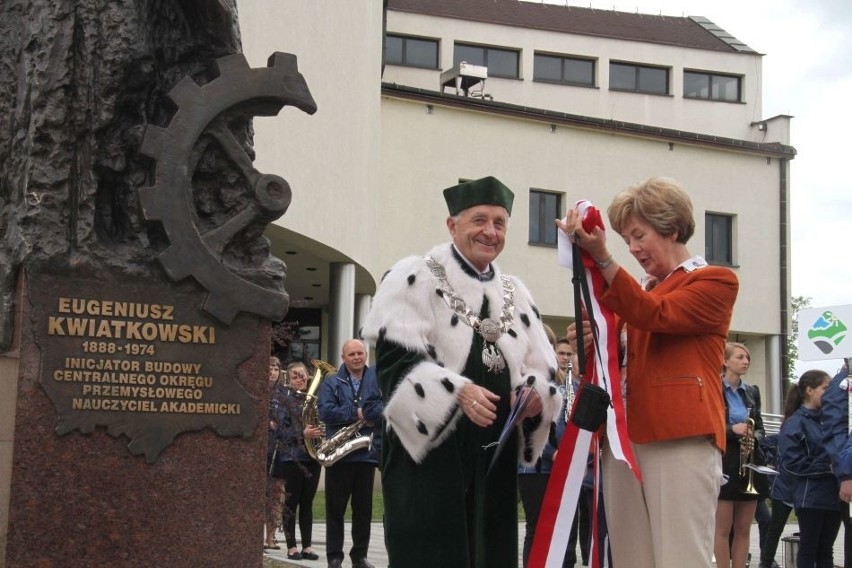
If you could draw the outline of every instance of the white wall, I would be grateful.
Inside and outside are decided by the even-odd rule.
[[[239,4],[243,48],[251,67],[264,66],[271,52],[280,51],[297,54],[299,70],[305,78],[319,110],[312,117],[288,106],[276,117],[255,119],[256,166],[258,170],[283,176],[293,188],[293,201],[289,211],[277,223],[324,243],[357,260],[362,259],[372,248],[376,236],[374,215],[381,158],[379,146],[382,15],[381,3],[373,0],[250,0]]]

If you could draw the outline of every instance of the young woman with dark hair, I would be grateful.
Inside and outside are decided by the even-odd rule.
[[[790,482],[790,491],[798,521],[800,537],[797,568],[833,568],[833,546],[841,522],[837,480],[831,469],[831,461],[823,443],[823,434],[820,419],[821,399],[830,382],[830,376],[822,370],[811,370],[804,373],[799,380],[788,392],[785,402],[785,414],[790,416],[782,425],[779,435],[780,468]]]

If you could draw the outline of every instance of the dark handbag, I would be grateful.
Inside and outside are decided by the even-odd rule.
[[[580,385],[577,395],[574,411],[571,416],[571,421],[580,428],[585,430],[594,432],[606,421],[607,415],[607,410],[610,405],[610,397],[606,390],[599,386],[585,382]]]

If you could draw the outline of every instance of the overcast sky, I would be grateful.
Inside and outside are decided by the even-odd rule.
[[[550,3],[670,16],[705,16],[750,47],[763,54],[763,119],[782,114],[792,115],[791,142],[798,153],[791,166],[792,295],[810,297],[812,307],[852,304],[852,239],[849,235],[852,213],[852,147],[848,140],[852,126],[852,0],[669,0],[567,1],[549,0]],[[840,365],[840,360],[801,362],[796,369],[821,368],[834,374]]]

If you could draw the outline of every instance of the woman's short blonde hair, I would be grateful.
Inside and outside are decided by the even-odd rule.
[[[661,235],[665,237],[677,234],[677,242],[685,244],[694,233],[695,225],[692,202],[688,195],[674,179],[663,177],[652,177],[644,182],[630,187],[616,196],[607,211],[611,226],[617,233],[621,234],[631,215],[649,224]]]
[[[738,348],[743,350],[750,362],[750,352],[748,348],[743,343],[735,342],[727,342],[725,346],[724,357],[725,360],[729,359],[734,354],[734,350]]]

